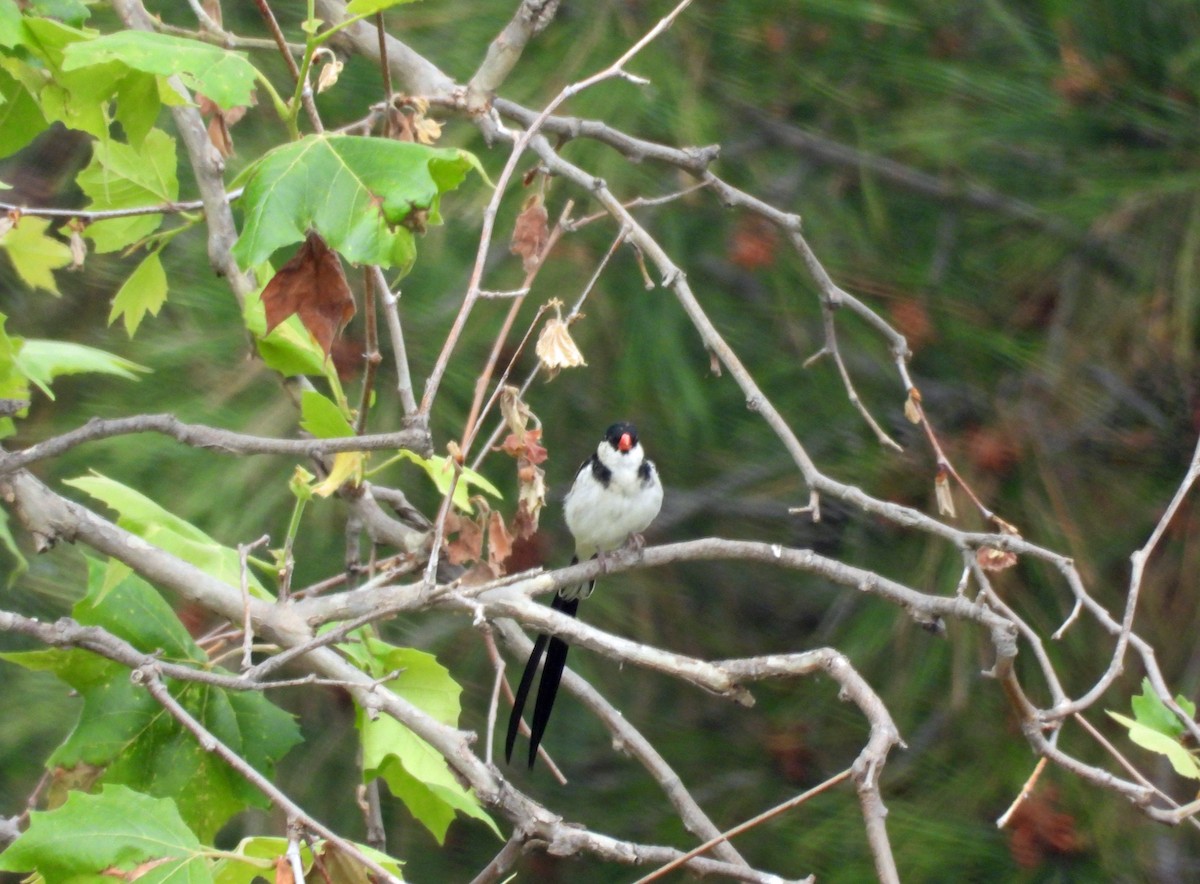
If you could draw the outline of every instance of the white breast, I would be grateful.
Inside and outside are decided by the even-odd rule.
[[[639,447],[623,455],[609,449],[609,456],[602,456],[611,472],[610,482],[606,487],[596,480],[589,465],[582,469],[564,502],[565,520],[576,542],[576,553],[582,561],[598,552],[608,552],[621,546],[631,534],[643,532],[658,514],[663,500],[662,486],[652,465],[650,481],[645,483],[637,472],[644,458]]]

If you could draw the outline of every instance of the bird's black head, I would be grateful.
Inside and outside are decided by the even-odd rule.
[[[638,443],[637,429],[632,423],[620,422],[612,425],[606,430],[605,439],[611,446],[615,450],[622,452],[628,451],[635,447]]]

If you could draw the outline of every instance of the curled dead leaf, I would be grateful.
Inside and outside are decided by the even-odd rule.
[[[87,253],[87,246],[82,234],[84,224],[78,219],[72,219],[68,226],[70,231],[69,238],[69,245],[71,257],[71,263],[68,269],[77,270],[83,267]]]
[[[981,568],[988,571],[1003,571],[1017,564],[1018,558],[1014,552],[1004,551],[991,547],[981,547],[976,554],[977,561]]]
[[[330,52],[330,58],[323,64],[318,76],[317,89],[318,94],[322,93],[333,87],[336,83],[344,66],[343,62]]]
[[[948,473],[944,468],[940,468],[935,478],[935,496],[939,515],[943,515],[953,519],[956,515]]]
[[[528,198],[515,222],[510,245],[511,252],[522,257],[524,271],[529,274],[538,264],[541,258],[541,254],[549,238],[548,215],[541,192],[535,193]]]
[[[919,392],[916,387],[911,387],[904,406],[904,415],[912,424],[920,424],[922,418],[922,414],[920,406],[921,397]]]
[[[237,106],[224,110],[201,93],[197,93],[197,103],[202,116],[210,118],[207,130],[210,141],[223,157],[230,157],[234,151],[230,128],[243,118],[248,110],[247,106]],[[251,104],[254,104],[253,94]]]
[[[506,385],[501,389],[500,404],[500,410],[506,424],[514,434],[520,434],[524,432],[531,418],[540,425],[532,410],[520,397],[519,389],[511,385]]]
[[[441,137],[442,129],[442,123],[438,121],[427,118],[423,118],[414,122],[414,131],[418,142],[427,145],[432,145]]]
[[[513,525],[518,537],[529,538],[537,531],[541,512],[546,503],[546,488],[544,471],[539,467],[525,464],[519,471],[518,511]]]
[[[451,565],[461,565],[481,559],[483,549],[484,529],[482,524],[461,513],[449,512],[446,517],[444,530],[446,538],[444,542],[447,560]]]
[[[540,333],[535,348],[536,354],[543,368],[547,369],[552,379],[562,368],[587,366],[581,353],[570,334],[568,324],[561,319],[561,302],[555,299],[549,303],[555,308],[556,316],[547,322]]]
[[[263,290],[262,299],[265,308],[268,334],[278,325],[293,314],[297,315],[328,357],[337,334],[355,313],[355,304],[338,255],[314,232],[310,232],[294,256],[272,278]]]
[[[505,572],[504,564],[512,554],[512,537],[504,521],[502,514],[498,511],[492,511],[488,519],[487,528],[488,562],[498,571],[497,577]]]

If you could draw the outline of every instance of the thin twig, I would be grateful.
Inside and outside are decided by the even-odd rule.
[[[637,880],[634,884],[647,884],[682,866],[688,860],[705,852],[717,844],[731,839],[753,828],[806,802],[812,798],[843,782],[852,776],[853,770],[848,768],[814,787],[775,806],[705,842],[651,873]]]
[[[397,392],[406,418],[413,419],[417,412],[417,405],[414,393],[404,337],[398,308],[399,292],[393,293],[386,280],[381,269],[377,267],[374,269],[375,287],[383,306],[385,319],[388,326],[397,373]]]
[[[366,267],[363,274],[364,284],[365,349],[364,356],[364,377],[354,435],[360,436],[365,433],[375,378],[378,367],[382,360],[378,347],[378,337],[376,315],[376,289],[377,267]]]
[[[393,94],[393,90],[390,67],[388,60],[387,45],[387,35],[382,11],[375,12],[375,24],[378,36],[379,62],[383,85],[384,99],[385,103],[390,103]]]
[[[243,626],[242,661],[241,668],[243,672],[250,669],[252,665],[253,639],[253,624],[250,616],[248,562],[249,553],[254,549],[269,543],[269,535],[264,535],[257,540],[249,544],[238,544],[237,549],[239,564],[239,572],[240,588],[244,607]]]
[[[491,242],[498,208],[508,184],[524,151],[537,134],[543,122],[566,100],[600,82],[617,77],[627,77],[622,67],[668,28],[693,0],[682,1],[614,62],[599,72],[563,89],[513,142],[513,146],[505,166],[497,179],[493,195],[484,211],[480,240],[466,295],[427,382],[420,406],[420,414],[428,416],[438,391],[441,379],[476,301],[480,290],[484,266]]]
[[[104,220],[158,214],[178,214],[201,211],[205,208],[205,203],[202,199],[116,209],[98,210],[69,209],[20,205],[0,201],[0,212],[11,212],[23,216],[72,219],[77,219],[88,223]],[[226,193],[225,198],[230,201],[239,199],[245,188],[237,188]]]

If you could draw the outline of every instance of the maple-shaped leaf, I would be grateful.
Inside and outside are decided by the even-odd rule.
[[[306,232],[314,229],[351,264],[376,264],[407,269],[416,258],[414,230],[440,223],[440,195],[459,186],[471,168],[484,174],[478,160],[468,152],[376,138],[340,135],[311,135],[271,151],[242,174],[246,186],[240,202],[244,215],[242,233],[232,251],[242,268],[250,268],[269,258],[277,249],[302,240]]]
[[[267,323],[267,334],[291,315],[296,313],[328,358],[336,335],[355,313],[355,304],[339,257],[317,233],[310,231],[298,251],[268,282],[262,294]]]

